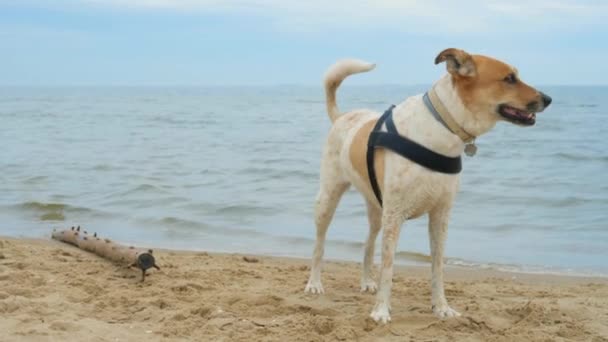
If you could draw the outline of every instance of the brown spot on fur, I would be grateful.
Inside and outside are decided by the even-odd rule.
[[[367,166],[367,162],[366,158],[367,152],[367,145],[369,136],[375,125],[378,120],[372,120],[364,125],[357,131],[350,147],[349,158],[354,169],[365,182],[371,188]],[[385,151],[382,149],[376,149],[374,156],[374,165],[379,187],[381,191],[383,190],[384,178],[384,157]]]
[[[475,64],[476,75],[471,77],[463,76],[452,74],[452,78],[458,94],[467,108],[473,113],[494,113],[500,104],[507,104],[516,108],[525,109],[528,103],[535,101],[540,101],[540,94],[537,90],[520,80],[514,84],[510,84],[504,81],[505,77],[512,73],[516,73],[515,69],[507,64],[489,57],[478,55],[472,55],[471,57]]]

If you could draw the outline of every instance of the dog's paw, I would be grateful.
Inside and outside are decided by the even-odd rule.
[[[377,303],[372,311],[370,315],[371,318],[378,323],[386,324],[387,323],[391,321],[390,310],[389,306],[385,303]]]
[[[377,286],[376,282],[370,279],[366,279],[361,281],[361,292],[364,293],[364,292],[375,293],[377,290]]]
[[[323,294],[324,290],[321,282],[317,281],[309,280],[305,288],[305,292],[307,293],[316,294]]]
[[[461,314],[455,310],[451,308],[446,304],[442,305],[433,305],[432,308],[434,315],[439,318],[442,319],[457,317],[461,317]]]

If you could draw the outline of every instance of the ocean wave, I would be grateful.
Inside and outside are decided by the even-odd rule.
[[[285,179],[298,178],[302,180],[316,180],[319,176],[317,172],[311,172],[300,170],[288,170],[290,171],[277,170],[273,174],[269,175],[269,180],[280,180]]]
[[[311,164],[310,160],[308,160],[304,158],[295,158],[292,156],[287,156],[283,157],[272,157],[264,159],[261,161],[265,164],[279,164],[283,165],[287,163],[306,165],[310,165]],[[256,156],[257,159],[260,156]]]
[[[92,167],[91,166],[91,170],[98,171],[112,171],[121,169],[121,168],[114,165],[106,164],[98,164]]]
[[[226,217],[241,217],[253,215],[254,216],[264,216],[270,214],[276,213],[277,209],[276,207],[258,205],[254,204],[234,204],[207,202],[196,202],[194,203],[188,203],[181,206],[178,208],[187,210],[189,212],[208,215],[218,215]]]
[[[319,100],[301,99],[294,99],[293,101],[294,103],[305,104],[319,104],[323,105],[326,103],[323,101]]]
[[[600,204],[608,204],[608,197],[595,197],[576,195],[565,196],[560,196],[548,194],[544,196],[531,195],[527,196],[516,196],[503,194],[499,196],[492,194],[485,193],[468,190],[469,191],[463,191],[464,196],[477,198],[490,203],[495,203],[503,205],[518,205],[534,203],[536,205],[542,204],[542,206],[556,208],[564,208],[591,204],[595,205]]]
[[[459,267],[494,270],[502,272],[514,273],[535,274],[568,275],[566,276],[595,277],[608,277],[608,274],[596,271],[583,269],[559,268],[546,266],[534,265],[500,264],[502,263],[479,263],[457,258],[447,258],[445,263],[447,265]]]
[[[181,187],[185,189],[208,188],[207,187],[216,185],[219,181],[215,178],[210,178],[209,180],[205,182],[191,183],[182,184]]]
[[[511,273],[547,274],[581,276],[608,277],[608,274],[595,271],[588,270],[561,268],[537,265],[522,265],[514,264],[492,263],[486,263],[476,262],[459,258],[447,257],[449,258],[445,258],[445,264],[449,266],[461,267],[479,269],[485,269]],[[395,253],[397,262],[400,259],[406,261],[422,262],[429,265],[432,261],[432,256],[422,253],[407,251],[399,251]]]
[[[42,183],[46,182],[48,180],[48,176],[35,176],[24,179],[22,182],[24,184],[30,185]]]
[[[608,277],[608,274],[596,271],[589,270],[561,268],[536,265],[524,265],[496,263],[485,263],[472,261],[454,257],[447,257],[444,262],[448,266],[495,270],[503,272],[541,274],[550,274],[580,276],[589,276]],[[358,260],[359,255],[362,255],[365,243],[361,242],[337,240],[327,240],[326,245],[327,249],[335,249],[340,248],[344,251],[346,249],[347,254],[343,255],[348,260]],[[430,265],[432,259],[430,255],[418,252],[401,250],[395,253],[395,263],[403,265],[412,264],[419,264]],[[283,236],[272,236],[277,240],[296,245],[314,245],[315,240],[311,238]],[[376,258],[380,257],[377,252]]]
[[[276,169],[267,167],[246,167],[238,170],[237,173],[245,175],[249,175],[251,174],[258,175],[256,174],[267,175],[277,171]]]
[[[579,206],[587,204],[591,204],[604,203],[608,204],[608,198],[585,198],[577,196],[569,196],[567,197],[553,200],[548,202],[554,207],[564,207]]]
[[[106,213],[93,209],[85,207],[73,206],[68,204],[51,202],[47,203],[35,201],[29,201],[5,207],[9,209],[9,210],[31,214],[37,217],[42,221],[64,221],[67,214],[76,215],[101,216],[108,216]]]
[[[201,222],[189,220],[171,216],[165,217],[154,222],[161,225],[166,225],[183,228],[187,228],[208,229],[209,226]]]
[[[102,204],[105,205],[117,207],[132,208],[146,208],[161,207],[165,207],[172,204],[188,202],[191,200],[189,198],[177,196],[171,196],[167,197],[152,197],[144,199],[137,199],[121,198],[107,201]]]
[[[197,117],[189,119],[172,116],[158,116],[150,119],[150,121],[157,123],[172,125],[181,126],[198,126],[206,126],[215,125],[221,122],[221,120],[213,116],[203,117]],[[181,113],[175,113],[178,115]]]
[[[122,197],[126,196],[144,194],[165,194],[169,193],[168,191],[163,189],[159,186],[154,185],[152,184],[144,183],[125,191],[112,194],[106,196],[106,198]]]
[[[216,214],[231,215],[252,215],[250,214],[262,215],[266,213],[274,213],[276,210],[276,208],[264,206],[254,205],[240,204],[235,205],[229,205],[220,207],[215,210]]]
[[[335,240],[331,239],[326,241],[326,245],[332,247],[346,249],[352,252],[356,252],[358,253],[362,251],[365,244],[363,242],[340,240]],[[284,241],[290,244],[297,245],[307,244],[308,245],[314,245],[315,241],[314,239],[310,238],[295,236],[273,236],[276,240]]]
[[[275,168],[265,167],[248,167],[238,171],[239,174],[244,175],[259,175],[264,176],[264,179],[273,180],[293,178],[300,178],[304,180],[318,179],[318,173],[300,170],[280,170]]]
[[[54,211],[64,211],[68,210],[72,212],[84,212],[84,213],[93,211],[92,209],[81,207],[72,206],[67,204],[61,203],[46,203],[34,201],[29,201],[31,202],[26,202],[15,205],[13,207],[20,209],[32,211],[39,211],[43,212]]]
[[[428,255],[423,253],[408,251],[399,251],[395,253],[395,258],[403,260],[410,261],[429,263],[431,262],[431,257]]]
[[[601,161],[608,162],[608,156],[592,156],[562,152],[557,152],[559,153],[555,153],[551,156],[564,159],[572,161]]]
[[[151,219],[147,218],[137,220],[146,226],[155,226],[164,228],[169,232],[176,235],[185,232],[190,232],[195,231],[213,235],[238,236],[239,238],[251,236],[264,236],[265,234],[255,230],[229,227],[221,226],[223,227],[216,226],[205,222],[183,218],[172,216],[169,216],[158,219]]]
[[[247,167],[237,171],[239,175],[250,176],[263,176],[255,179],[258,180],[277,180],[295,178],[299,178],[303,180],[309,180],[318,178],[318,172],[307,171],[298,169],[281,169],[270,167]]]

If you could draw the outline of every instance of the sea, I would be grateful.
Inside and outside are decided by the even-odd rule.
[[[254,87],[0,87],[0,236],[50,239],[51,230],[77,226],[115,240],[146,247],[310,258],[315,238],[313,204],[319,184],[319,167],[322,147],[330,127],[321,86],[285,85]],[[473,157],[463,157],[462,184],[451,216],[445,260],[449,265],[538,273],[608,276],[608,87],[578,86],[538,87],[553,98],[553,104],[537,117],[536,126],[523,128],[501,121],[494,130],[477,139],[478,153]],[[368,228],[364,201],[354,189],[346,193],[330,226],[325,254],[327,259],[361,261]],[[429,88],[425,85],[342,86],[338,94],[341,111],[363,108],[381,111]],[[402,228],[396,259],[398,264],[415,265],[430,264],[426,217],[406,222]]]

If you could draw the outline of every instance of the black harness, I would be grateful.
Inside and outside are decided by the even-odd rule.
[[[382,207],[382,198],[377,179],[374,164],[374,153],[376,148],[386,148],[424,167],[437,172],[449,174],[458,174],[462,168],[461,157],[448,157],[433,151],[399,134],[393,121],[392,113],[395,106],[393,104],[379,119],[371,133],[368,140],[367,157],[367,167],[371,185],[375,195]],[[386,131],[381,131],[383,124],[386,124]]]

